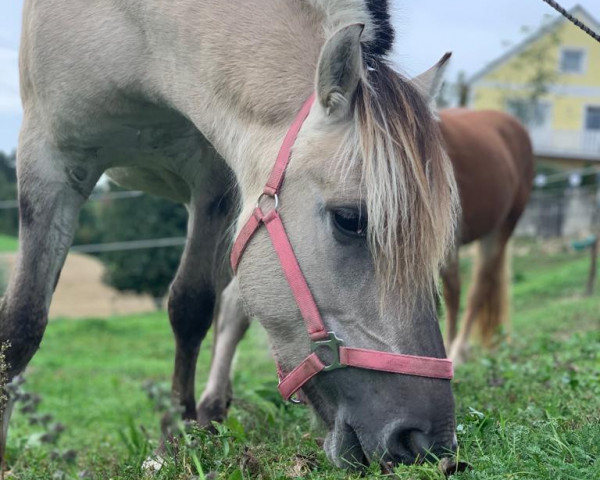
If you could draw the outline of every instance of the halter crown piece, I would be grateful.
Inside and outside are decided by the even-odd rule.
[[[326,329],[313,296],[298,263],[278,211],[279,202],[278,194],[281,189],[286,169],[290,159],[291,149],[315,99],[314,92],[304,104],[289,129],[285,137],[267,183],[252,214],[240,231],[234,243],[231,255],[231,267],[236,271],[245,249],[253,235],[263,224],[266,228],[274,248],[279,258],[282,269],[304,320],[311,343],[312,353],[290,372],[286,374],[280,371],[280,381],[278,389],[283,397],[288,401],[311,378],[321,372],[326,372],[347,366],[402,374],[450,380],[453,376],[452,360],[447,359],[390,353],[366,349],[346,347],[341,339]],[[260,206],[260,202],[263,196],[273,197],[274,207],[265,214]],[[328,349],[333,360],[326,363],[322,361],[317,352],[323,348]]]

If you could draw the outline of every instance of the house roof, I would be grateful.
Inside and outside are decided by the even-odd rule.
[[[474,83],[501,65],[514,56],[519,54],[537,40],[547,34],[555,30],[569,20],[560,14],[559,16],[547,24],[539,28],[525,39],[510,49],[502,55],[488,64],[483,68],[471,76],[467,81],[468,85]],[[570,14],[576,17],[583,15],[589,19],[590,23],[589,27],[596,31],[600,31],[600,22],[593,17],[589,12],[580,5],[577,5],[569,10]]]

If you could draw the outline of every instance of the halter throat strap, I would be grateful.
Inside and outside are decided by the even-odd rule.
[[[304,104],[287,132],[268,180],[251,215],[240,231],[234,243],[230,258],[232,269],[236,272],[244,252],[252,237],[261,226],[265,226],[281,265],[285,277],[301,313],[311,342],[312,353],[290,372],[286,374],[279,369],[280,382],[278,387],[282,396],[288,401],[308,381],[317,374],[349,366],[359,368],[448,380],[453,377],[453,366],[451,360],[447,359],[390,353],[366,349],[345,347],[343,341],[332,332],[327,331],[311,291],[301,270],[278,211],[279,203],[278,195],[282,187],[287,167],[291,157],[291,151],[300,130],[312,107],[315,97],[314,92]],[[273,197],[274,205],[268,212],[264,213],[260,205],[263,196]],[[330,351],[329,357],[334,359],[329,363],[323,362],[319,354],[324,348]]]

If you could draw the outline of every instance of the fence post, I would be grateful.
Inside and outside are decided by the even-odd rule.
[[[590,268],[589,272],[587,285],[586,290],[586,295],[590,296],[593,294],[597,273],[598,242],[598,237],[596,236],[593,242],[590,246]]]

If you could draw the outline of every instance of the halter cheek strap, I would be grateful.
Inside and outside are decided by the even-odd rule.
[[[231,255],[231,266],[236,272],[246,247],[254,234],[261,226],[265,226],[278,257],[283,271],[305,323],[310,340],[312,353],[290,372],[286,374],[280,371],[279,391],[287,401],[309,380],[317,374],[349,366],[359,368],[448,380],[453,377],[453,366],[451,360],[447,359],[390,353],[366,349],[345,347],[343,341],[336,336],[334,332],[328,332],[324,324],[313,296],[298,263],[278,211],[279,201],[278,194],[281,189],[293,146],[300,130],[309,113],[315,98],[314,92],[304,104],[286,134],[275,163],[274,167],[252,214],[240,231],[234,243]],[[263,196],[272,197],[275,203],[274,207],[264,214],[259,204]],[[319,354],[324,348],[330,351],[328,358],[334,359],[327,363],[323,362]]]

